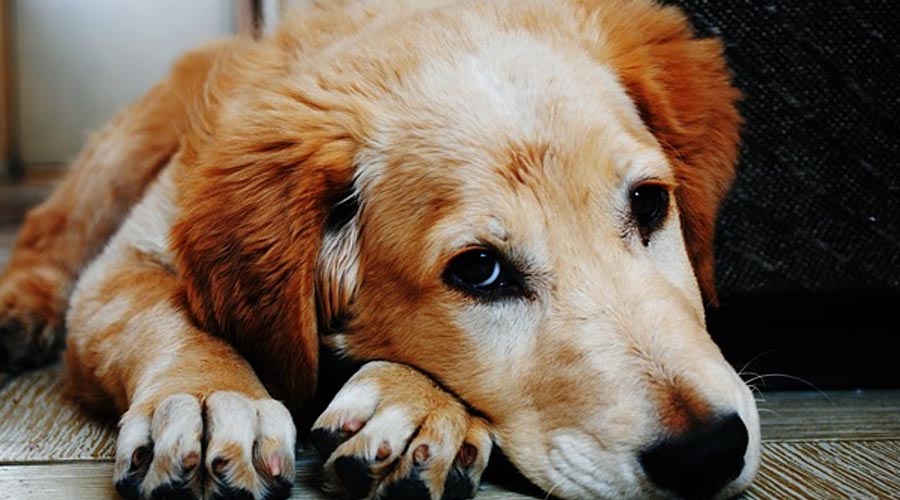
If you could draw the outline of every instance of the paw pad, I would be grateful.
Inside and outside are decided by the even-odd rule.
[[[430,492],[425,484],[420,478],[418,472],[414,472],[409,476],[390,484],[384,491],[381,498],[384,500],[430,500],[431,496]]]
[[[413,455],[413,460],[416,465],[419,466],[423,465],[430,457],[430,450],[428,444],[421,444],[414,450]]]
[[[334,461],[334,470],[336,474],[341,481],[348,493],[354,498],[365,498],[371,489],[373,483],[373,479],[371,475],[369,465],[365,460],[358,457],[348,456],[343,456]]]

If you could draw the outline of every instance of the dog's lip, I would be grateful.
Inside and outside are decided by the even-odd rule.
[[[549,456],[550,468],[555,474],[554,482],[557,487],[562,483],[561,479],[578,489],[586,491],[589,497],[610,497],[600,490],[597,483],[602,481],[593,470],[588,470],[578,465],[577,461],[572,458],[573,449],[569,447],[557,447],[549,451]],[[607,482],[602,482],[606,485],[612,489],[612,485]]]
[[[528,496],[532,496],[538,498],[557,498],[547,496],[548,492],[529,479],[508,457],[499,445],[495,445],[492,449],[488,467],[485,473],[484,477],[492,483],[503,487],[508,490]]]

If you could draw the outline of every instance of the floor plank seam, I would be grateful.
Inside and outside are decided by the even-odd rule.
[[[58,459],[14,461],[0,461],[0,468],[5,467],[37,466],[58,465],[87,464],[101,464],[108,463],[112,464],[115,460],[112,458],[102,458],[98,459]]]
[[[762,445],[771,444],[791,444],[806,443],[810,444],[823,443],[877,443],[893,442],[900,443],[900,436],[895,437],[841,437],[829,438],[825,437],[821,438],[799,438],[795,439],[785,438],[781,438],[774,440],[762,440]]]

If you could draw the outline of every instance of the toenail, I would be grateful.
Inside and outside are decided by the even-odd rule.
[[[428,444],[421,444],[414,450],[413,455],[413,459],[416,464],[420,465],[428,460],[430,456],[430,450]]]
[[[221,475],[227,467],[229,463],[228,459],[221,457],[215,457],[211,463],[212,471],[217,475]]]
[[[459,452],[457,458],[458,463],[463,467],[466,468],[472,465],[477,457],[478,453],[477,449],[475,446],[468,443],[464,443]]]
[[[341,427],[341,431],[346,434],[351,435],[357,432],[363,427],[364,423],[362,420],[356,419],[351,419],[343,424]]]
[[[376,459],[380,461],[385,459],[389,457],[392,451],[390,445],[387,441],[383,441],[377,450],[376,455]]]
[[[137,469],[143,467],[150,460],[151,454],[151,450],[149,446],[142,446],[135,449],[132,455],[131,460],[131,469]]]
[[[267,462],[268,468],[272,477],[277,477],[281,475],[282,469],[282,465],[281,458],[277,455],[272,455]]]
[[[199,461],[199,454],[195,452],[190,452],[183,458],[182,462],[182,466],[183,470],[187,471],[191,471],[198,465]]]

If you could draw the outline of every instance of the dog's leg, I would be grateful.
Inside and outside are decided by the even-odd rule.
[[[146,188],[179,147],[179,136],[187,124],[191,99],[200,89],[218,48],[212,47],[186,55],[178,64],[170,76],[137,102],[122,112],[94,137],[73,163],[68,174],[49,199],[28,214],[5,269],[0,275],[0,370],[16,370],[42,364],[54,355],[62,344],[64,311],[71,288],[84,265],[100,251],[134,203],[139,200]]]
[[[470,498],[474,495],[489,458],[492,442],[486,423],[480,418],[471,414],[457,399],[443,390],[423,374],[407,366],[388,362],[370,362],[351,378],[316,422],[310,439],[325,460],[325,488],[349,494],[353,498],[398,498],[414,500],[444,500]]]
[[[288,497],[294,476],[295,427],[287,408],[271,398],[248,363],[227,343],[193,325],[183,304],[184,284],[171,264],[167,235],[176,213],[172,176],[173,164],[160,176],[102,253],[83,274],[74,291],[67,319],[69,330],[66,361],[70,385],[84,397],[94,400],[108,398],[122,415],[116,452],[115,483],[121,495],[129,499],[165,498],[280,499]]]

